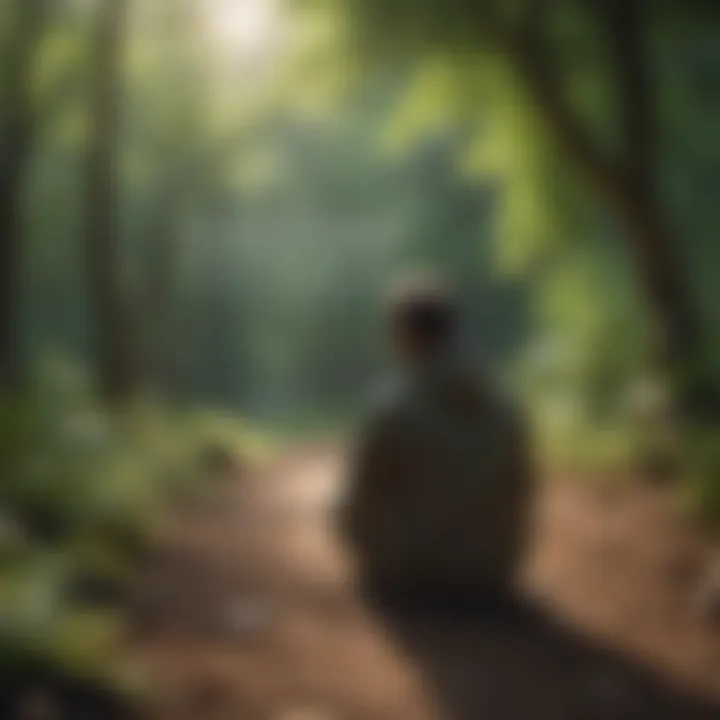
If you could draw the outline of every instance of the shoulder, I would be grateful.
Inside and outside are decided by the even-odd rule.
[[[410,391],[409,383],[405,377],[400,374],[393,374],[384,378],[375,384],[366,395],[365,415],[370,418],[390,418],[399,415],[408,402]]]
[[[364,435],[377,435],[391,432],[403,426],[407,415],[411,395],[409,385],[405,378],[400,375],[392,375],[375,384],[367,394],[362,412],[361,427]]]

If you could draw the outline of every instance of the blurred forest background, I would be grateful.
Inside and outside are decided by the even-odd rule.
[[[693,414],[711,415],[718,353],[714,182],[718,96],[715,12],[696,2],[519,2],[422,4],[411,10],[403,3],[304,2],[291,15],[273,1],[3,2],[2,358],[4,387],[29,387],[49,361],[76,367],[113,406],[143,393],[183,406],[213,406],[272,421],[312,414],[344,415],[379,363],[378,300],[388,280],[410,266],[437,268],[455,282],[471,317],[472,334],[489,365],[514,370],[527,394],[550,390],[555,402],[572,405],[574,423],[619,421],[635,386],[659,368]]]
[[[193,447],[210,435],[265,448],[265,435],[344,427],[384,359],[380,306],[387,283],[409,267],[440,270],[455,286],[468,314],[469,337],[485,364],[520,397],[535,422],[541,454],[549,465],[616,472],[680,473],[688,495],[708,517],[720,512],[720,283],[720,203],[720,5],[686,0],[262,0],[1,0],[0,7],[0,381],[2,388],[0,514],[5,612],[35,613],[26,593],[61,594],[68,577],[117,567],[159,495],[158,466],[188,468]],[[16,626],[45,642],[56,616],[38,609],[34,621]],[[28,649],[25,635],[10,642],[15,668]],[[64,560],[37,550],[65,548]],[[110,548],[98,557],[98,536]]]

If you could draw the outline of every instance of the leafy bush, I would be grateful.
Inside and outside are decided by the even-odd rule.
[[[697,428],[685,442],[688,467],[687,498],[692,509],[710,526],[716,531],[720,528],[720,433],[716,427]]]
[[[118,639],[122,624],[122,603],[135,577],[138,565],[152,545],[155,526],[172,494],[193,487],[201,478],[200,457],[211,443],[240,458],[262,459],[271,447],[258,435],[229,419],[208,415],[171,416],[151,403],[139,404],[123,416],[113,416],[98,406],[74,376],[64,372],[52,382],[39,382],[35,393],[17,405],[0,408],[0,636],[0,697],[10,684],[35,679],[45,685],[48,677],[73,679],[103,685],[117,675]]]

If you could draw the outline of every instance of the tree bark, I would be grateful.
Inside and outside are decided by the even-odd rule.
[[[629,240],[629,247],[653,319],[652,338],[657,364],[669,376],[676,394],[677,409],[689,420],[717,420],[719,411],[717,387],[706,366],[704,335],[699,314],[678,253],[679,240],[662,210],[656,196],[631,185],[617,201]]]
[[[94,41],[92,87],[92,123],[88,161],[85,248],[89,298],[94,322],[98,386],[102,396],[111,406],[119,406],[132,399],[138,390],[140,380],[136,328],[132,319],[123,284],[120,247],[118,202],[119,198],[119,131],[125,22],[128,8],[128,0],[105,0],[99,5]]]
[[[144,370],[154,389],[167,398],[176,394],[181,384],[179,380],[180,352],[178,346],[179,289],[182,249],[181,244],[182,232],[178,215],[182,212],[183,202],[186,197],[184,179],[181,172],[163,179],[158,189],[151,215],[144,272],[143,297],[148,309],[148,314],[143,323]]]
[[[34,112],[31,92],[33,67],[42,34],[44,11],[44,0],[15,0],[15,19],[8,56],[3,103],[3,115],[0,119],[0,395],[14,394],[20,388],[23,372],[20,335],[22,240],[22,194],[34,137]]]
[[[656,110],[640,5],[632,0],[604,0],[593,5],[598,18],[603,24],[612,60],[621,140],[620,152],[616,155],[601,146],[577,117],[567,100],[543,43],[543,23],[538,21],[525,27],[523,32],[506,40],[506,47],[529,93],[552,135],[571,161],[625,228],[628,248],[653,321],[654,354],[659,367],[669,375],[676,391],[679,408],[689,415],[715,413],[706,396],[708,384],[702,368],[703,336],[698,312],[679,257],[679,241],[663,209],[658,194]]]

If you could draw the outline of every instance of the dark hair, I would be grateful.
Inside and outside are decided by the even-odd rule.
[[[442,347],[452,340],[456,333],[458,322],[458,309],[452,293],[440,283],[428,281],[401,286],[391,295],[389,306],[389,317],[394,330],[409,337],[423,347],[430,349]]]

